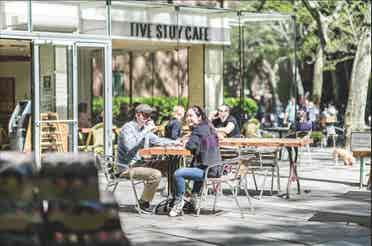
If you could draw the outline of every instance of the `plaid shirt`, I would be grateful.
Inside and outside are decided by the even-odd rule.
[[[140,128],[137,123],[137,122],[133,120],[127,123],[121,128],[118,143],[118,161],[125,171],[130,163],[137,163],[143,161],[141,157],[138,152],[140,148],[148,147],[152,145],[169,145],[176,144],[177,141],[165,138],[159,137],[153,133],[148,131],[144,130],[144,127]]]

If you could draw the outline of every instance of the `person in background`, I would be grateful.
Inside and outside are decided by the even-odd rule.
[[[131,176],[135,179],[140,180],[144,180],[145,182],[143,193],[139,202],[142,210],[146,212],[151,212],[150,205],[159,184],[161,177],[161,173],[159,170],[155,169],[157,164],[155,162],[147,163],[142,159],[138,153],[139,149],[150,146],[147,145],[180,145],[179,141],[159,137],[152,132],[155,128],[155,125],[150,116],[154,109],[146,104],[139,104],[135,109],[135,116],[133,120],[123,125],[120,131],[118,143],[118,162],[121,168],[120,172],[115,175],[118,176],[127,178]],[[130,164],[135,166],[133,168],[129,169]]]
[[[193,156],[191,163],[191,167],[186,167],[178,169],[174,174],[176,191],[175,196],[175,202],[173,207],[169,213],[171,217],[182,215],[182,211],[184,204],[185,183],[185,179],[194,180],[192,191],[191,203],[193,204],[194,210],[198,208],[199,197],[205,174],[205,171],[208,166],[216,164],[221,161],[219,149],[217,132],[209,122],[205,113],[200,107],[195,105],[188,110],[186,116],[186,122],[192,130],[191,134],[185,145],[186,149],[190,150]],[[209,177],[220,177],[220,170],[215,168],[211,168],[208,174]]]
[[[226,137],[233,138],[239,138],[240,136],[240,128],[236,119],[234,116],[230,115],[230,107],[226,105],[222,105],[218,108],[218,112],[215,118],[216,119],[213,119],[212,123],[218,132],[220,132],[226,135]]]
[[[243,125],[242,134],[247,138],[257,138],[261,137],[260,127],[260,123],[256,118],[252,118]]]
[[[185,112],[184,106],[178,105],[173,108],[172,117],[172,118],[165,127],[165,131],[164,135],[167,139],[168,138],[175,140],[181,136],[182,124],[182,122]]]
[[[80,102],[78,106],[78,127],[81,128],[90,128],[91,126],[91,121],[90,117],[88,113],[88,108],[87,103],[83,102]]]
[[[295,125],[295,129],[293,129],[297,132],[304,132],[311,131],[312,129],[312,122],[307,119],[307,115],[306,112],[301,110],[302,111],[298,111],[297,123],[296,121]]]
[[[284,124],[286,125],[289,124],[293,124],[295,122],[296,112],[296,101],[294,97],[291,97],[287,106],[285,110],[284,120]]]
[[[126,103],[121,103],[120,106],[120,111],[118,116],[113,119],[113,123],[117,126],[121,126],[128,122],[130,118],[129,117],[129,105]]]
[[[266,111],[266,108],[265,97],[262,95],[261,94],[258,104],[257,118],[261,124],[264,120],[265,115]]]
[[[312,123],[313,127],[314,128],[319,117],[319,110],[316,106],[311,100],[308,105],[307,113],[308,115],[308,120]]]

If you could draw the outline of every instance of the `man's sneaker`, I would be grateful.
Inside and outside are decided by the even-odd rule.
[[[140,212],[151,213],[153,212],[151,208],[150,207],[150,203],[146,201],[140,200],[139,201],[139,205],[141,210],[143,210]]]
[[[195,209],[193,210],[198,210],[200,206],[200,201],[201,197],[197,194],[192,194],[190,201],[190,204],[191,202],[193,208]]]
[[[183,215],[183,213],[184,201],[182,197],[181,199],[176,201],[173,207],[169,213],[169,216],[172,217]]]

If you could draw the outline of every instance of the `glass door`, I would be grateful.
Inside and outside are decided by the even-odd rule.
[[[33,90],[34,116],[35,122],[33,143],[36,161],[40,161],[43,154],[53,152],[71,152],[84,151],[89,152],[93,151],[99,154],[112,154],[113,149],[112,112],[111,79],[111,45],[107,43],[85,43],[73,41],[35,40],[33,46],[33,69],[34,79]]]
[[[77,75],[76,73],[77,87],[78,89],[76,93],[77,108],[76,109],[78,121],[78,137],[77,141],[79,144],[78,151],[93,152],[100,155],[104,154],[112,154],[116,139],[115,134],[117,129],[112,128],[112,109],[111,105],[112,100],[111,91],[111,78],[109,78],[111,73],[111,47],[105,43],[86,43],[79,42],[75,43]]]
[[[59,42],[47,40],[38,40],[34,42],[34,52],[33,56],[34,66],[34,92],[33,90],[35,129],[34,142],[35,156],[39,161],[43,154],[53,152],[67,152],[74,151],[77,145],[76,140],[73,136],[77,134],[76,130],[77,120],[74,113],[74,103],[73,96],[75,87],[73,81],[73,43],[69,42]]]

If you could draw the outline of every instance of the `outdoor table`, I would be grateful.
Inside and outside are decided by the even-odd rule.
[[[144,148],[139,150],[139,155],[143,157],[146,156],[165,156],[169,160],[168,167],[168,178],[167,176],[168,184],[168,198],[160,203],[156,206],[155,212],[156,214],[159,208],[164,207],[164,212],[167,212],[167,209],[173,205],[174,200],[173,196],[175,188],[174,183],[173,175],[179,165],[180,160],[184,157],[191,156],[191,152],[183,147],[171,146],[159,146],[155,147]]]
[[[353,156],[360,159],[360,190],[363,186],[364,168],[364,158],[366,157],[370,157],[371,155],[371,149],[366,148],[364,149],[358,149],[352,150]],[[371,177],[369,177],[369,180],[371,180]],[[370,172],[371,174],[371,170],[370,168]]]
[[[225,147],[258,147],[285,147],[288,149],[289,157],[289,162],[290,166],[287,187],[287,191],[286,195],[289,200],[290,196],[290,186],[293,181],[296,181],[297,183],[298,194],[300,194],[300,186],[299,179],[297,171],[297,158],[293,158],[292,153],[292,148],[296,148],[304,146],[307,144],[313,143],[311,139],[303,138],[304,139],[292,138],[283,138],[285,139],[279,138],[226,138],[220,140],[219,145]]]

